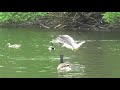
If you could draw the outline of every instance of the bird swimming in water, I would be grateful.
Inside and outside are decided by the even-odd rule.
[[[53,47],[53,42],[52,45],[51,44],[48,48],[49,51],[55,50],[55,47]]]
[[[52,46],[49,46],[48,49],[50,51],[54,50],[56,49]]]
[[[17,49],[21,47],[21,45],[20,44],[16,44],[10,45],[12,44],[8,43],[7,44],[9,48],[13,48]]]
[[[85,43],[85,41],[83,41],[77,44],[74,40],[73,38],[68,35],[60,35],[56,38],[56,42],[64,45],[61,47],[65,47],[71,49],[73,51],[77,51],[81,45]]]
[[[68,63],[64,63],[63,60],[63,55],[60,55],[60,63],[57,68],[58,72],[68,72],[72,70],[71,67],[72,66]]]

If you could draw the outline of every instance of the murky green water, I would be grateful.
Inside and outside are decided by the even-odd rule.
[[[60,78],[65,77],[72,78],[70,77],[85,78],[94,78],[98,77],[99,78],[116,77],[120,77],[120,37],[118,32],[78,32],[72,31],[54,30],[47,30],[43,29],[43,30],[32,28],[31,29],[25,28],[0,28],[0,76],[1,78],[6,77],[11,78],[15,77],[16,78],[22,78],[20,77],[27,78],[33,77],[36,78]],[[80,41],[81,40],[86,40],[86,43],[82,45],[79,51],[78,52],[74,52],[66,48],[61,48],[61,46],[59,45],[55,45],[56,50],[51,52],[47,49],[50,44],[49,40],[50,41],[55,38],[61,34],[67,34],[71,36],[76,40]],[[70,63],[74,65],[84,65],[84,71],[82,70],[61,74],[60,75],[57,71],[57,67],[59,64],[59,57],[60,53],[64,55],[64,61]],[[17,44],[21,44],[21,46],[19,49],[9,48],[6,43]]]

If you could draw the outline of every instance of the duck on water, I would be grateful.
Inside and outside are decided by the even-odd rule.
[[[64,63],[63,59],[63,55],[60,55],[60,63],[57,68],[58,72],[67,72],[72,70],[71,65],[68,63]]]
[[[21,47],[21,45],[19,44],[12,44],[12,45],[9,43],[7,43],[7,44],[9,48],[13,48],[17,49]]]

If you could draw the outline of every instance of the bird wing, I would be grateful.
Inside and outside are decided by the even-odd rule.
[[[75,43],[74,39],[68,35],[59,35],[59,37],[57,38],[61,43],[65,43],[71,45],[73,47]]]
[[[64,43],[62,47],[66,47],[67,48],[72,49],[74,48],[70,45],[66,43]]]

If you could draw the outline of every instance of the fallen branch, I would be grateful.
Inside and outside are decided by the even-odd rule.
[[[58,25],[53,28],[57,28],[61,26],[63,24],[58,24]]]
[[[45,28],[51,28],[47,26],[43,25],[45,24],[40,24]]]

